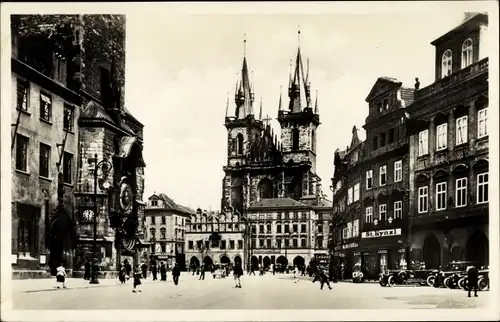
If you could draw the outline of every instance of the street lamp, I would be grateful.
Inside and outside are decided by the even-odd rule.
[[[112,170],[112,164],[104,159],[98,162],[97,161],[98,154],[95,154],[94,157],[88,160],[89,164],[94,164],[94,188],[93,201],[94,205],[93,226],[93,243],[94,241],[93,250],[93,259],[92,272],[91,277],[90,284],[99,284],[98,277],[97,249],[97,216],[98,212],[97,193],[98,171],[100,167],[104,176]],[[107,190],[110,186],[109,182],[104,182],[102,186]]]

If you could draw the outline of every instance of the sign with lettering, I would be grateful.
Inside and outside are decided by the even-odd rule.
[[[398,252],[401,253],[405,253],[406,251],[406,249],[399,249]]]
[[[395,229],[390,229],[374,231],[362,232],[362,238],[375,238],[391,236],[401,235],[401,228],[397,228]]]
[[[342,246],[342,249],[346,249],[358,247],[359,245],[356,243],[348,243],[350,244],[346,244]]]
[[[389,252],[386,250],[378,250],[378,253],[381,254],[386,254]]]

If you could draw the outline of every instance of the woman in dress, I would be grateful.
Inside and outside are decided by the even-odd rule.
[[[141,281],[142,271],[140,266],[138,264],[134,273],[134,287],[133,292],[135,293],[137,288],[138,293],[139,292],[141,292],[140,285],[142,284]]]
[[[166,281],[167,279],[167,270],[164,262],[161,262],[160,267],[161,281]]]

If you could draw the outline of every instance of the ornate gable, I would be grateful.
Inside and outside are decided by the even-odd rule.
[[[375,98],[379,96],[396,87],[400,87],[402,84],[400,81],[394,78],[386,77],[379,77],[373,86],[369,94],[364,101],[368,102],[372,101]]]

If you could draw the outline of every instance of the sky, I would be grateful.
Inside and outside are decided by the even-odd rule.
[[[400,79],[406,87],[414,87],[415,77],[419,77],[422,88],[434,81],[434,47],[429,43],[459,24],[464,16],[463,12],[442,6],[440,10],[414,13],[345,14],[311,15],[244,14],[236,15],[164,15],[157,13],[127,15],[126,106],[144,125],[145,200],[154,193],[166,193],[178,203],[193,208],[219,210],[224,172],[221,168],[227,164],[227,131],[224,125],[226,102],[229,92],[229,115],[235,115],[234,93],[237,76],[241,71],[244,52],[244,34],[247,40],[246,53],[249,69],[253,71],[253,81],[256,100],[254,110],[257,115],[261,97],[263,104],[263,114],[272,117],[274,130],[279,136],[279,125],[276,120],[281,86],[283,86],[284,107],[288,105],[287,91],[290,59],[295,58],[299,41],[297,32],[300,25],[300,46],[304,61],[309,56],[311,88],[314,100],[317,89],[321,125],[317,132],[317,173],[322,179],[324,193],[331,195],[329,188],[333,171],[333,156],[336,148],[344,149],[350,142],[353,126],[361,128],[358,134],[364,140],[365,134],[362,128],[369,109],[365,99],[378,77],[388,76]]]

